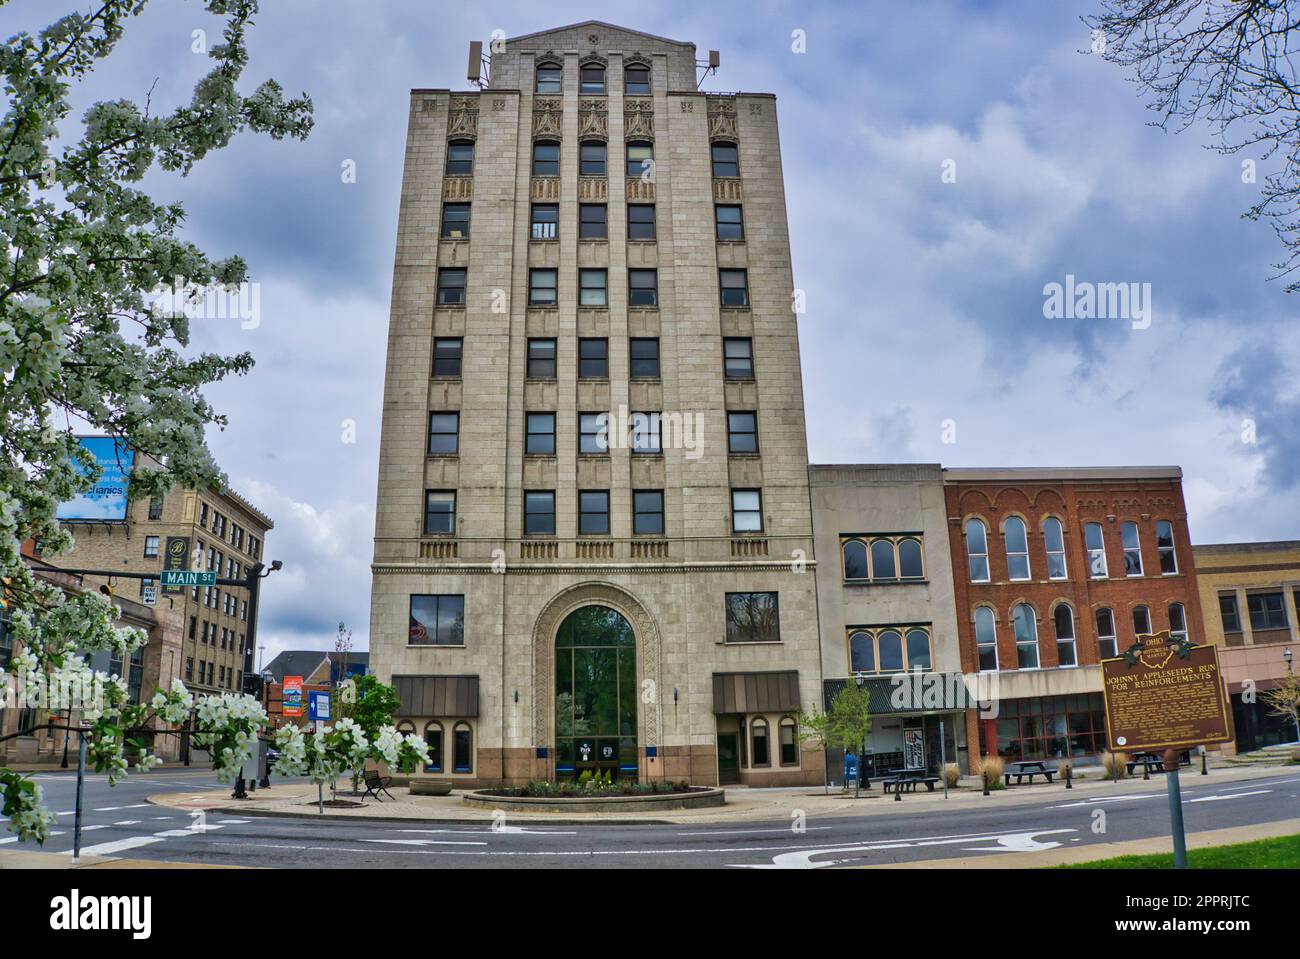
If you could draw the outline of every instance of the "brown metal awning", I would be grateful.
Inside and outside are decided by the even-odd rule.
[[[477,717],[479,713],[479,676],[394,675],[392,679],[400,704],[394,715],[398,717],[423,717],[468,718]]]
[[[801,707],[797,670],[783,671],[733,673],[713,673],[713,698],[715,715],[743,713],[798,711]]]

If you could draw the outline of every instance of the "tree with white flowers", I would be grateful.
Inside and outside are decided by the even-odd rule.
[[[90,762],[114,780],[126,772],[126,733],[156,719],[177,724],[194,711],[201,743],[212,750],[219,778],[232,779],[266,720],[259,703],[247,696],[193,698],[180,682],[143,705],[130,705],[120,678],[89,670],[84,655],[109,649],[125,663],[146,638],[141,631],[115,627],[117,613],[104,595],[63,590],[36,577],[19,555],[22,541],[37,538],[47,558],[67,550],[73,538],[56,520],[56,507],[94,485],[99,471],[74,437],[74,421],[123,440],[155,466],[137,466],[131,477],[132,497],[159,495],[175,484],[204,490],[225,483],[205,444],[204,429],[227,421],[203,399],[203,386],[250,369],[252,356],[190,355],[186,304],[213,287],[238,287],[248,276],[240,257],[215,260],[177,235],[185,214],[179,203],[159,203],[135,186],[153,169],[181,174],[242,131],[303,139],[313,125],[309,97],[286,99],[276,81],[266,80],[245,96],[239,89],[256,0],[204,0],[206,11],[223,19],[222,41],[208,50],[212,69],[198,81],[190,101],[167,112],[123,98],[97,101],[84,112],[79,127],[71,117],[70,91],[113,51],[129,19],[143,12],[148,0],[102,0],[87,13],[70,13],[36,35],[19,33],[0,44],[0,73],[8,100],[0,124],[0,497],[0,577],[6,614],[21,650],[7,669],[23,689],[52,690],[74,686],[92,695],[77,707],[87,721]],[[21,839],[45,840],[52,817],[42,806],[39,786],[11,769],[0,768],[3,814]],[[146,768],[157,761],[145,751],[138,760]]]

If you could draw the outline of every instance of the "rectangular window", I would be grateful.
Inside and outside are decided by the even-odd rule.
[[[579,239],[604,239],[608,237],[607,216],[607,207],[603,204],[580,204],[579,209]]]
[[[761,532],[763,528],[761,502],[761,491],[754,489],[737,489],[732,491],[732,498],[733,532],[740,533]]]
[[[608,452],[608,413],[580,413],[579,418],[579,454],[604,454]]]
[[[663,537],[663,490],[633,490],[632,495],[632,531],[638,535],[653,535],[653,537]]]
[[[581,269],[579,273],[579,305],[583,307],[604,308],[608,306],[607,293],[607,271],[603,269]]]
[[[1117,640],[1113,612],[1108,608],[1103,607],[1096,611],[1096,620],[1100,658],[1117,658]]]
[[[526,419],[526,453],[532,455],[555,455],[555,413],[528,413]]]
[[[150,498],[148,509],[148,516],[149,520],[159,520],[162,518],[164,502],[163,497],[156,496]]]
[[[556,375],[556,340],[548,338],[532,338],[528,340],[527,377],[531,379],[554,379]]]
[[[426,494],[424,534],[450,534],[455,532],[456,492],[450,490],[428,490]]]
[[[758,441],[756,419],[757,414],[753,412],[728,412],[728,451],[733,454],[740,453],[758,453]]]
[[[1121,538],[1124,556],[1126,577],[1138,577],[1143,575],[1138,525],[1133,522],[1124,522],[1121,526]]]
[[[638,144],[628,144],[626,154],[627,176],[631,178],[652,178],[654,165],[653,154],[653,145],[644,143]]]
[[[562,67],[548,64],[536,67],[536,92],[540,94],[561,94],[562,72]]]
[[[464,596],[449,594],[414,594],[410,596],[408,644],[413,645],[464,646]]]
[[[604,338],[580,338],[579,343],[579,362],[578,375],[580,379],[608,379],[608,340]]]
[[[446,169],[447,176],[471,176],[473,171],[473,164],[474,146],[472,142],[467,141],[451,142],[448,146]]]
[[[553,269],[529,269],[529,298],[528,302],[530,306],[555,306],[557,302],[557,271]]]
[[[738,205],[715,205],[715,217],[716,235],[718,240],[737,241],[743,241],[744,235],[742,213],[742,207]]]
[[[441,238],[459,239],[468,238],[470,234],[470,203],[448,203],[443,205],[443,211],[441,227]]]
[[[731,307],[749,307],[747,284],[747,271],[743,269],[723,269],[719,271],[720,289],[720,302],[722,306]]]
[[[156,558],[159,554],[159,536],[146,536],[144,542],[144,558]]]
[[[155,582],[152,578],[141,578],[139,589],[141,598],[145,595],[146,590],[154,586]]]
[[[433,369],[433,375],[437,378],[459,378],[461,374],[462,354],[462,348],[463,342],[461,338],[435,338]]]
[[[579,496],[579,533],[585,535],[609,535],[609,491],[580,491]]]
[[[1242,628],[1236,596],[1230,594],[1226,595],[1222,594],[1219,597],[1219,605],[1224,633],[1237,633],[1242,632]]]
[[[630,435],[629,440],[631,449],[634,454],[657,454],[661,452],[661,414],[657,412],[633,412],[631,416]]]
[[[633,492],[633,533],[639,535],[664,535],[664,507],[663,492],[656,490],[639,490]]]
[[[655,205],[651,204],[629,204],[628,209],[628,240],[654,240],[656,236]]]
[[[712,174],[714,178],[727,177],[738,177],[738,151],[735,145],[718,143],[711,146]]]
[[[558,238],[558,229],[559,209],[557,204],[532,204],[530,238],[536,240],[552,240]]]
[[[453,771],[459,773],[470,773],[472,769],[472,733],[470,727],[464,723],[460,723],[453,729]]]
[[[1102,528],[1101,523],[1086,523],[1085,528],[1085,545],[1088,555],[1090,577],[1094,579],[1105,579],[1108,575],[1108,570],[1105,552]]]
[[[657,271],[653,269],[630,269],[629,274],[629,304],[633,306],[654,307],[658,306],[657,295]]]
[[[751,767],[765,767],[770,766],[768,727],[766,720],[759,717],[752,721],[750,725],[751,733]]]
[[[1288,627],[1283,592],[1275,593],[1256,593],[1247,595],[1248,611],[1252,630],[1286,629]]]
[[[780,642],[778,594],[773,592],[726,593],[726,643]]]
[[[580,164],[579,171],[581,176],[605,176],[607,172],[606,167],[606,146],[603,142],[593,141],[580,143]]]
[[[752,341],[748,338],[725,338],[724,343],[724,372],[727,379],[752,379],[754,375],[752,355]]]
[[[435,455],[454,455],[458,453],[458,432],[459,414],[455,412],[435,412],[430,414],[429,439],[428,453]]]
[[[1173,524],[1168,521],[1158,521],[1157,526],[1157,545],[1159,556],[1161,575],[1172,575],[1177,574],[1178,570],[1175,550]]]
[[[464,306],[466,301],[466,270],[462,268],[440,268],[438,274],[437,304],[443,306]]]
[[[539,142],[534,144],[533,151],[532,175],[538,177],[559,175],[560,153],[560,147],[558,143],[550,142]]]
[[[580,92],[584,94],[605,94],[605,68],[597,64],[580,67]]]
[[[194,657],[186,657],[185,674],[185,681],[193,681],[194,667]]]
[[[779,727],[780,765],[785,766],[798,766],[798,754],[796,736],[796,727],[793,721],[783,720]]]
[[[625,69],[624,78],[624,93],[628,96],[649,96],[651,93],[649,68],[642,66],[630,66]]]
[[[444,731],[440,725],[432,724],[425,731],[425,739],[428,751],[429,762],[424,765],[425,772],[441,773],[443,769],[443,741]]]
[[[630,343],[630,374],[632,378],[658,379],[660,375],[659,338],[631,338]]]
[[[525,491],[525,502],[524,529],[525,535],[553,535],[555,531],[555,495],[553,491]]]

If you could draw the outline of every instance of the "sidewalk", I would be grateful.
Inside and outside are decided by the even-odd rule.
[[[811,818],[885,815],[923,811],[935,812],[991,804],[1002,806],[1074,802],[1127,794],[1165,790],[1163,775],[1154,775],[1149,782],[1135,777],[1115,783],[1094,778],[1076,781],[1069,791],[1060,782],[1009,787],[985,797],[976,778],[968,778],[945,800],[941,786],[934,792],[906,793],[900,801],[883,794],[878,784],[855,800],[851,793],[832,791],[828,796],[818,787],[773,788],[728,788],[725,807],[650,813],[640,812],[573,813],[540,811],[507,813],[511,821],[543,822],[558,825],[602,823],[632,825],[709,823],[789,820],[798,811]],[[154,804],[185,810],[201,809],[237,815],[318,816],[315,786],[278,784],[252,793],[249,801],[230,800],[230,789],[164,793],[147,797]],[[369,801],[361,808],[325,808],[323,818],[366,821],[404,821],[472,824],[493,821],[496,810],[462,804],[458,793],[445,797],[409,796],[402,788],[393,789],[397,800]],[[1184,788],[1225,785],[1265,778],[1300,777],[1300,766],[1254,768],[1213,767],[1207,776],[1201,776],[1198,767],[1184,768],[1180,775]],[[348,780],[340,780],[339,798],[355,799],[346,789]]]
[[[41,773],[62,772],[75,776],[77,769],[76,755],[74,751],[68,767],[63,767],[60,761],[44,763],[13,763],[5,764],[7,768],[20,773]],[[153,769],[175,771],[180,770],[211,771],[212,765],[211,761],[192,761],[188,766],[180,761],[165,761]],[[95,773],[93,769],[87,768],[86,775],[104,775]],[[140,775],[132,767],[132,775]]]
[[[72,866],[70,853],[64,852],[49,852],[35,849],[0,850],[0,869],[136,869],[235,869],[247,867],[216,865],[205,863],[165,862],[92,855],[83,856],[76,866]]]

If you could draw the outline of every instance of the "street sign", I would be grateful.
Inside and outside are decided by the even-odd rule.
[[[186,571],[189,565],[190,537],[167,536],[163,559],[163,569],[170,571]],[[178,585],[168,586],[164,579],[163,586],[163,593],[181,593],[182,587]]]
[[[324,691],[309,691],[308,698],[309,719],[316,721],[329,721],[331,717],[331,694]]]
[[[204,572],[185,570],[164,569],[161,573],[161,586],[166,587],[194,587],[199,586],[210,587],[215,585],[217,576],[215,572]]]
[[[284,717],[301,717],[303,713],[302,704],[302,689],[303,681],[301,676],[285,676],[283,680],[282,693],[283,699],[282,708]]]
[[[1103,691],[1108,738],[1112,751],[1151,751],[1230,741],[1232,737],[1226,697],[1215,646],[1180,644],[1172,640],[1168,630],[1144,636],[1122,657],[1102,661]]]
[[[142,587],[142,604],[149,606],[155,606],[157,603],[157,587],[151,585]]]

